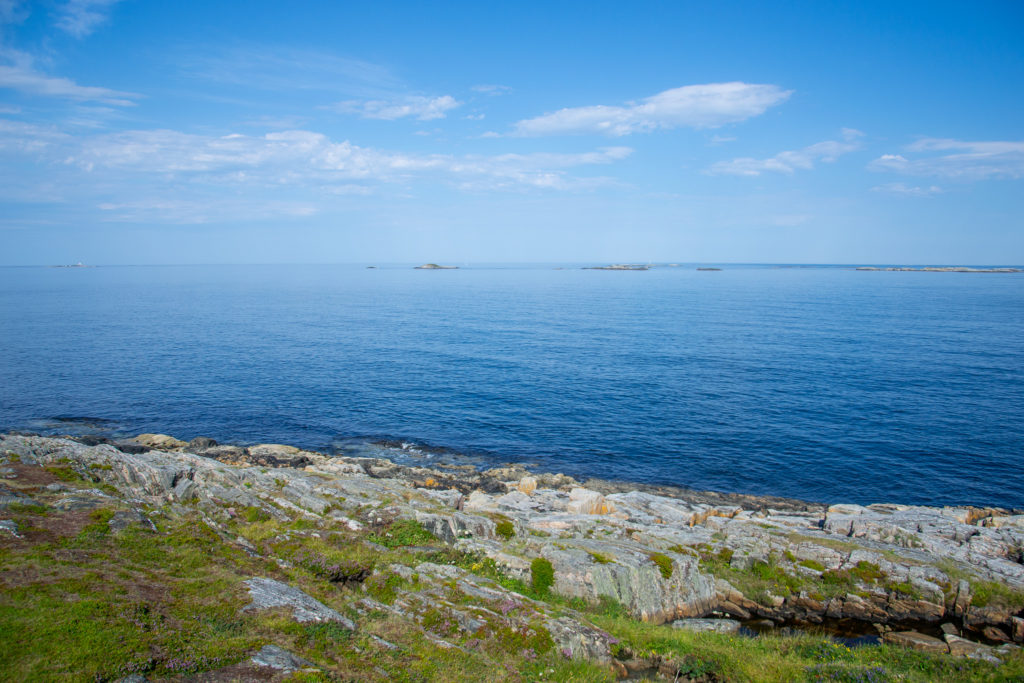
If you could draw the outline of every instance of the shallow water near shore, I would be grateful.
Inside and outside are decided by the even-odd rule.
[[[401,453],[408,458],[485,464],[519,460],[541,470],[593,477],[829,501],[1024,506],[1024,274],[862,272],[836,267],[723,266],[722,272],[695,271],[694,266],[618,272],[544,266],[464,267],[458,270],[424,271],[405,266],[234,266],[49,268],[0,268],[0,428],[56,433],[132,434],[159,430],[186,439],[203,434],[225,442],[281,442],[327,451]]]

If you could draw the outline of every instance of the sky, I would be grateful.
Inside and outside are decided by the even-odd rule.
[[[899,264],[1024,264],[1024,2],[1009,1],[711,2],[313,2],[145,2],[141,0],[0,0],[0,265],[242,263],[705,262]]]

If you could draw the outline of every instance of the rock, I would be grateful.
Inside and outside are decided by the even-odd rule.
[[[966,657],[974,659],[982,659],[988,661],[999,661],[995,655],[992,648],[986,645],[968,640],[954,635],[947,634],[944,636],[948,646],[949,654],[956,657]]]
[[[531,495],[537,488],[537,479],[531,476],[527,476],[520,479],[517,485],[518,491],[527,495]]]
[[[281,455],[293,455],[299,453],[300,449],[294,446],[279,444],[258,444],[247,448],[249,452],[254,455],[258,454]]]
[[[611,502],[607,501],[603,495],[595,491],[582,488],[574,488],[569,495],[569,502],[566,510],[571,513],[597,515],[605,515],[615,511],[615,506]]]
[[[147,433],[136,436],[134,440],[138,443],[149,448],[156,450],[173,450],[188,447],[187,443],[165,434],[153,434]]]
[[[306,668],[315,667],[313,663],[294,654],[276,645],[271,644],[265,646],[251,658],[251,662],[259,666],[275,669],[287,673],[291,673]]]
[[[138,673],[134,673],[116,680],[114,683],[147,683],[148,679],[144,676]]]
[[[211,438],[207,437],[197,437],[188,442],[188,449],[195,451],[201,451],[218,446],[218,442]]]
[[[1024,642],[1024,618],[1015,616],[1011,617],[1012,635],[1013,642]]]
[[[15,520],[0,520],[0,532],[6,533],[16,538],[22,538]]]
[[[1003,630],[994,626],[987,626],[982,631],[982,635],[987,639],[1001,643],[1010,642],[1011,638],[1007,636]]]
[[[292,610],[293,618],[299,622],[318,622],[329,621],[336,622],[348,629],[355,630],[355,623],[300,590],[270,578],[254,578],[245,582],[253,602],[242,610],[244,611],[257,610],[278,607],[286,607]]]
[[[920,651],[934,653],[946,653],[948,650],[947,644],[940,639],[913,631],[905,631],[901,632],[890,632],[883,635],[884,642],[898,645]]]
[[[675,629],[697,632],[712,632],[730,634],[734,634],[738,632],[741,626],[740,622],[732,619],[722,619],[693,618],[673,621],[671,626]]]
[[[112,532],[118,532],[133,526],[142,526],[151,530],[156,530],[151,520],[139,511],[134,509],[129,510],[117,510],[107,524]]]
[[[950,635],[959,637],[960,633],[959,629],[953,624],[948,622],[941,625],[942,632],[946,635]]]

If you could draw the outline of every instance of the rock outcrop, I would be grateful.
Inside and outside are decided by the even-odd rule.
[[[505,576],[530,583],[534,559],[547,560],[554,571],[553,591],[588,603],[615,602],[635,618],[656,624],[672,622],[680,628],[731,631],[740,620],[767,619],[776,624],[809,624],[848,621],[879,625],[889,643],[968,657],[996,657],[985,642],[1024,642],[1024,529],[1022,511],[960,507],[936,508],[887,504],[823,506],[796,501],[732,499],[719,494],[677,494],[661,489],[635,490],[596,481],[585,487],[564,475],[532,474],[517,466],[488,470],[403,467],[385,460],[330,456],[275,444],[244,447],[219,445],[211,439],[180,440],[164,435],[143,435],[129,442],[149,450],[128,453],[116,443],[88,444],[69,439],[0,434],[0,453],[23,464],[66,469],[75,476],[95,483],[96,489],[46,490],[45,505],[84,513],[119,501],[110,528],[152,524],[140,509],[163,506],[203,510],[212,530],[251,554],[253,545],[231,537],[223,520],[245,515],[268,520],[328,520],[347,530],[381,530],[402,520],[416,521],[433,536],[438,551],[448,547],[490,563]],[[404,615],[446,643],[429,625],[441,617],[464,636],[484,628],[533,628],[539,624],[561,650],[593,661],[610,662],[609,636],[570,610],[557,613],[466,569],[424,561],[413,569],[397,566],[347,576],[356,584],[398,577],[406,588],[388,604],[368,594],[358,608]],[[300,622],[325,621],[355,630],[354,621],[293,586],[268,577],[248,580],[253,609],[286,608]],[[41,504],[13,487],[0,488],[0,506]],[[484,603],[470,610],[444,592],[450,589]],[[0,531],[17,536],[18,526],[4,522]],[[939,640],[942,623],[956,625]]]

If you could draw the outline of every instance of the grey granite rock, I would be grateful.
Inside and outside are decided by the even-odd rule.
[[[281,607],[289,608],[295,620],[299,622],[335,622],[351,630],[355,630],[355,624],[344,616],[298,589],[270,578],[254,578],[245,582],[248,587],[252,603],[242,610],[247,611]]]
[[[709,619],[693,618],[673,621],[671,626],[676,629],[697,632],[713,632],[729,634],[737,634],[741,626],[740,622],[732,619]]]
[[[303,669],[316,666],[313,663],[276,645],[270,644],[265,646],[249,660],[258,666],[271,668],[286,673],[291,673]]]

